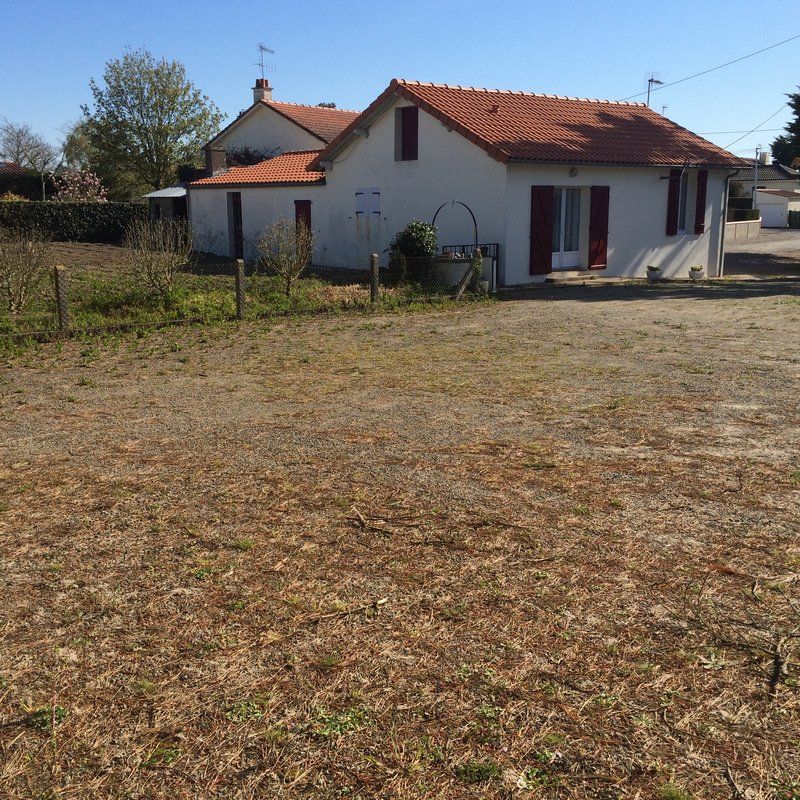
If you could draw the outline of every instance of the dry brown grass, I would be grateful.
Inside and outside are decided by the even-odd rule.
[[[243,798],[647,798],[671,784],[696,797],[770,797],[800,774],[797,652],[788,652],[772,694],[770,641],[790,650],[798,592],[798,299],[786,293],[747,298],[534,301],[469,307],[430,314],[245,325],[234,331],[178,330],[91,347],[75,342],[24,353],[2,373],[2,608],[0,612],[0,784],[8,797]]]

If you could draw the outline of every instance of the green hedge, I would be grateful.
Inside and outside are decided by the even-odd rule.
[[[758,209],[746,208],[748,209],[728,209],[727,220],[729,222],[734,222],[756,220],[760,218],[760,213]]]
[[[788,227],[794,229],[800,229],[800,211],[788,211]]]
[[[54,240],[65,241],[119,244],[126,228],[132,220],[147,217],[147,205],[122,202],[89,202],[19,201],[15,202],[0,202],[0,227],[39,227],[48,233]]]

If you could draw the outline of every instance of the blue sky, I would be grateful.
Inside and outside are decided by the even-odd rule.
[[[364,108],[393,77],[591,97],[619,99],[643,90],[647,74],[653,70],[667,83],[800,33],[796,0],[637,2],[522,2],[457,0],[391,2],[352,0],[346,3],[289,1],[260,2],[99,0],[5,0],[0,29],[0,115],[16,123],[27,123],[55,143],[64,125],[80,117],[80,105],[90,100],[89,77],[100,78],[106,60],[121,55],[126,47],[148,47],[155,55],[182,60],[191,79],[231,118],[250,103],[260,40],[276,50],[269,75],[277,99],[306,103],[333,101],[341,108]],[[655,92],[651,105],[697,133],[751,129],[786,103],[784,95],[800,83],[800,39],[706,76]],[[731,149],[743,156],[758,144],[768,145],[778,132],[762,131],[737,142]],[[740,133],[713,133],[705,137],[727,147]],[[791,116],[786,107],[763,127],[782,128]]]

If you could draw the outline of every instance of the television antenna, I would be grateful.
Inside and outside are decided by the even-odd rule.
[[[260,67],[261,73],[261,78],[264,79],[266,71],[270,71],[272,68],[268,61],[265,66],[264,54],[269,54],[274,55],[275,51],[269,48],[264,43],[258,43],[259,57],[259,61],[255,65]]]

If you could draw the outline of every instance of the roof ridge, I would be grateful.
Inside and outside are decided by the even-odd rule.
[[[354,114],[360,114],[360,111],[352,109],[347,109],[333,108],[316,105],[304,104],[288,101],[282,101],[274,100],[268,101],[260,100],[259,102],[266,106],[275,105],[289,106],[301,108],[316,109],[327,112],[332,112]]]
[[[646,103],[581,97],[542,93],[530,92],[519,90],[498,89],[427,82],[397,78],[396,80],[398,84],[410,87],[417,86],[444,89],[453,89],[490,94],[495,94],[545,98],[600,104],[647,108]]]

